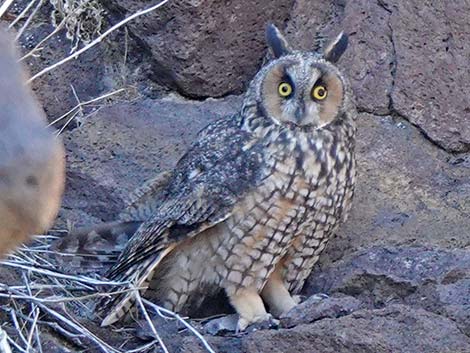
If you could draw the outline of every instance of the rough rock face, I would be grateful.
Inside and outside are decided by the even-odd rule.
[[[256,1],[246,0],[237,1],[191,0],[170,2],[159,10],[131,25],[132,31],[150,48],[155,71],[152,77],[158,82],[164,82],[188,96],[195,97],[218,97],[243,90],[247,81],[254,74],[261,63],[265,51],[264,28],[268,22],[281,24],[288,19],[293,0]],[[134,0],[118,0],[109,5],[120,13],[127,13],[150,6],[147,1]]]
[[[433,141],[450,151],[462,152],[470,150],[470,102],[467,95],[470,90],[470,73],[468,69],[470,54],[470,45],[468,41],[470,34],[470,27],[467,15],[470,11],[470,3],[466,1],[445,2],[437,3],[430,1],[424,2],[415,0],[413,1],[390,1],[388,6],[390,13],[390,23],[395,51],[395,76],[392,97],[393,107],[400,114],[407,117],[412,123],[418,125]]]
[[[362,303],[372,308],[382,307],[394,303],[404,303],[414,307],[419,307],[440,315],[445,316],[454,321],[462,332],[469,336],[470,332],[470,252],[466,250],[431,250],[423,248],[395,248],[375,248],[359,251],[327,267],[312,273],[311,278],[304,290],[307,295],[318,292],[325,293],[339,293],[357,298]]]
[[[442,352],[443,346],[451,352],[470,352],[470,339],[459,331],[455,324],[450,320],[421,310],[399,305],[391,305],[384,309],[359,311],[347,316],[336,319],[325,319],[312,324],[299,326],[295,329],[274,331],[263,331],[253,335],[244,340],[241,352],[285,352],[295,347],[297,352],[312,352],[312,347],[318,352],[368,352],[373,353],[384,352]]]
[[[457,352],[461,353],[470,352],[470,339],[460,331],[452,320],[436,315],[421,309],[416,309],[403,305],[392,304],[383,309],[364,310],[356,311],[349,315],[336,318],[327,318],[311,323],[302,324],[291,329],[269,330],[258,331],[238,339],[228,338],[223,339],[207,337],[217,352],[254,352],[258,353],[271,352],[281,353],[294,351],[301,353],[317,352],[322,353],[346,353],[355,352],[359,353],[418,352]],[[206,351],[194,337],[184,339],[178,352],[201,353]]]
[[[358,118],[358,139],[357,144],[358,180],[352,213],[348,221],[338,232],[338,237],[330,243],[321,261],[334,261],[356,250],[373,244],[388,245],[419,245],[452,249],[466,247],[470,242],[470,203],[470,167],[464,156],[456,157],[441,150],[427,141],[417,129],[404,120],[388,116],[382,117],[369,114],[360,114]]]

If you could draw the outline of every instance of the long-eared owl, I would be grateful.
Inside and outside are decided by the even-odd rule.
[[[159,304],[175,311],[189,314],[213,293],[223,290],[239,315],[238,328],[243,329],[250,324],[282,315],[297,304],[293,296],[299,292],[328,241],[349,212],[355,183],[355,125],[356,113],[350,87],[347,80],[335,65],[347,47],[347,36],[342,33],[326,45],[314,51],[294,51],[276,27],[268,25],[266,38],[273,57],[256,75],[249,85],[239,112],[209,125],[199,133],[197,140],[172,170],[161,174],[142,188],[119,221],[97,231],[94,235],[123,228],[133,234],[117,261],[107,274],[110,279],[130,282]],[[124,315],[134,303],[134,293],[126,292],[99,303],[104,317],[102,325],[111,324]]]

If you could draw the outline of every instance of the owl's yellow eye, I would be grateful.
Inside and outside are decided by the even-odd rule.
[[[324,100],[327,96],[328,93],[326,87],[322,85],[315,86],[312,92],[312,95],[315,100]]]
[[[289,83],[285,82],[281,82],[278,88],[278,92],[281,97],[287,97],[291,95],[293,90],[292,86]]]

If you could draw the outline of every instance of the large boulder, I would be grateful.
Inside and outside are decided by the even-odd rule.
[[[232,1],[198,0],[184,0],[180,1],[171,1],[151,14],[129,25],[133,33],[139,37],[151,51],[154,68],[153,79],[168,84],[186,96],[197,97],[218,97],[233,93],[240,93],[260,66],[265,53],[264,28],[269,21],[280,25],[288,19],[294,0],[252,1],[248,0]],[[118,0],[104,4],[119,16],[128,15],[140,9],[149,7],[149,2],[141,0]]]
[[[307,295],[318,293],[327,293],[331,295],[344,295],[353,296],[365,305],[371,308],[379,308],[394,303],[407,304],[414,307],[419,307],[431,312],[447,317],[454,321],[463,333],[470,336],[470,252],[466,250],[433,250],[420,247],[375,247],[370,249],[359,251],[341,260],[313,272],[303,292]]]

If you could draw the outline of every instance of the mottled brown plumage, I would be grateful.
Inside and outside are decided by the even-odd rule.
[[[197,140],[171,173],[166,173],[144,187],[123,217],[125,221],[142,221],[115,265],[107,274],[110,279],[131,281],[135,286],[148,288],[147,295],[165,307],[180,312],[191,313],[209,296],[223,289],[239,315],[239,328],[244,329],[247,325],[270,318],[263,303],[268,304],[272,315],[279,316],[297,304],[291,295],[298,293],[327,242],[339,225],[347,216],[353,194],[354,178],[355,111],[348,82],[334,65],[346,48],[347,40],[342,33],[322,52],[292,52],[284,38],[274,26],[269,26],[266,37],[275,59],[260,70],[249,86],[240,112],[211,124],[200,133]],[[126,293],[101,303],[100,307],[105,317],[103,325],[111,324],[120,318],[133,303],[133,295]]]

